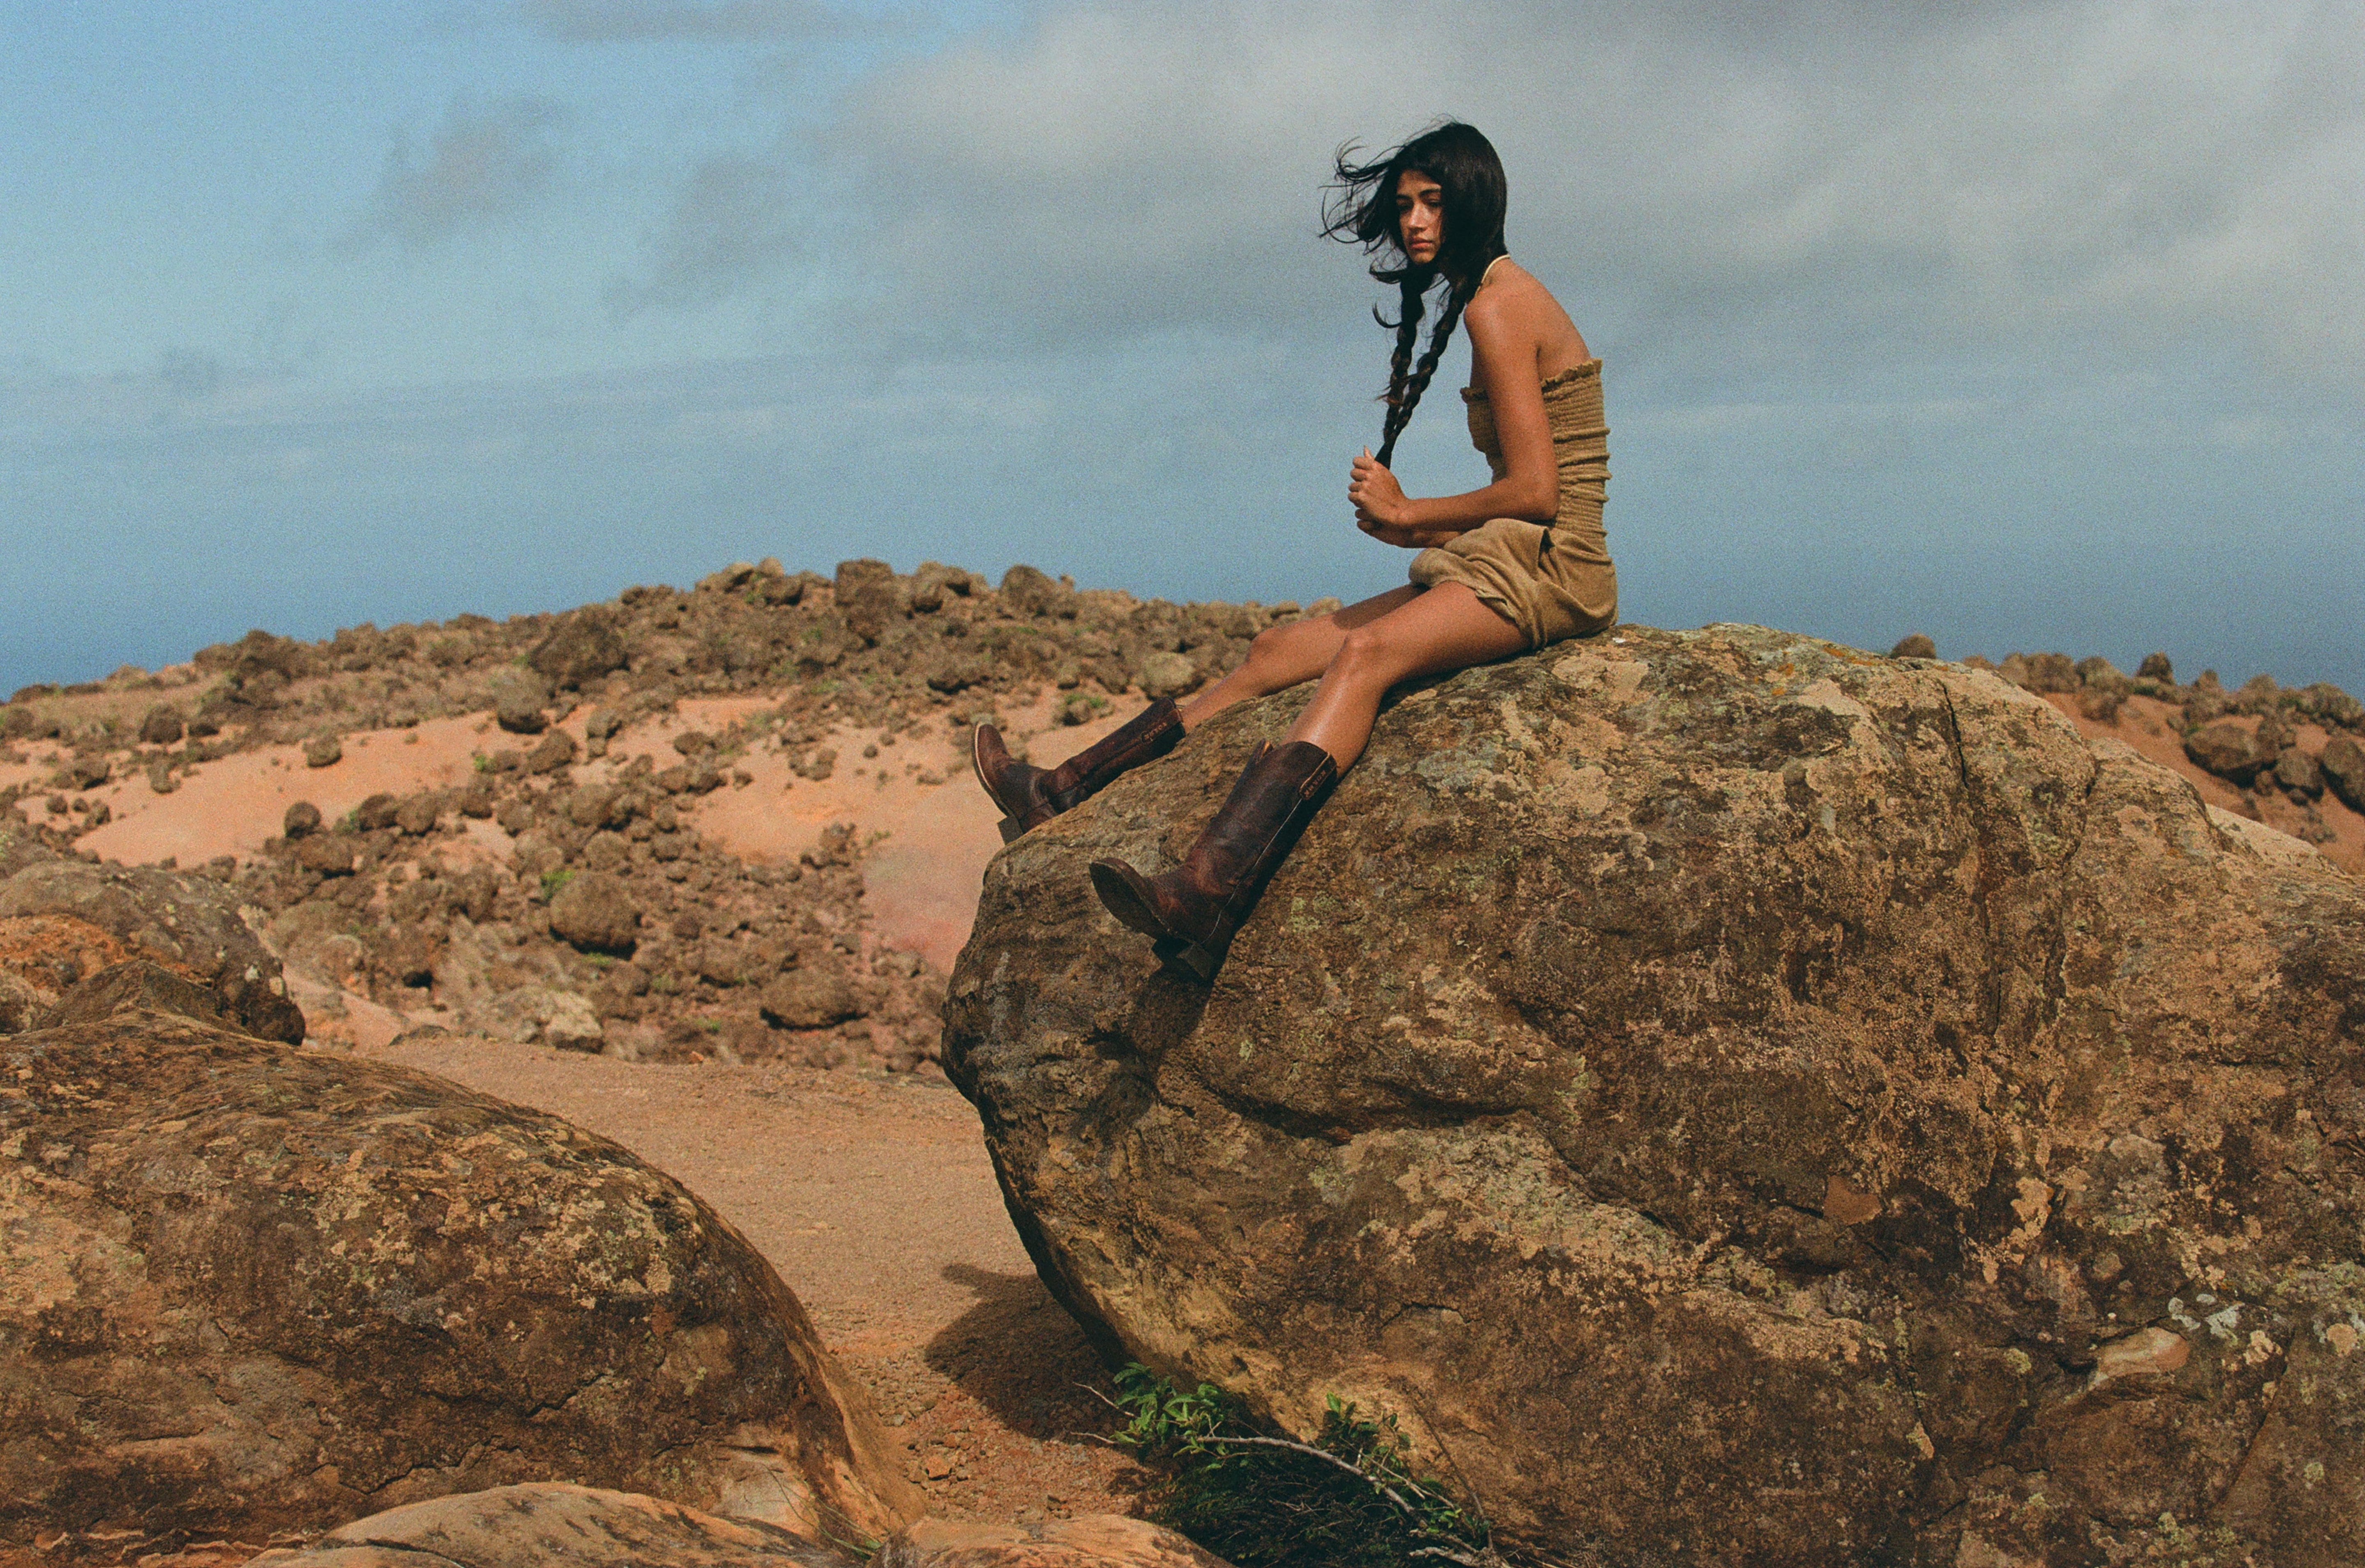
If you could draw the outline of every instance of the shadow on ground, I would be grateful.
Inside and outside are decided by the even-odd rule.
[[[999,1272],[958,1263],[947,1266],[942,1277],[974,1293],[977,1302],[931,1340],[925,1352],[926,1362],[1014,1430],[1037,1439],[1107,1436],[1117,1425],[1110,1373],[1072,1316],[1054,1300],[1036,1274]]]

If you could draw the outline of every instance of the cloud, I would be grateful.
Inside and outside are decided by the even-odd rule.
[[[389,152],[380,181],[356,238],[390,240],[410,249],[429,250],[469,228],[498,222],[527,209],[547,191],[559,167],[560,155],[549,138],[565,115],[556,106],[539,98],[518,95],[481,106],[455,99],[421,160],[403,137]]]
[[[808,140],[811,161],[853,210],[839,270],[880,280],[902,328],[922,336],[1076,344],[1182,328],[1284,337],[1307,309],[1335,310],[1351,261],[1311,239],[1328,151],[1346,137],[1384,142],[1444,112],[1478,122],[1501,146],[1513,180],[1513,248],[1626,344],[1709,375],[1737,360],[1877,374],[1889,355],[2001,360],[2048,342],[2132,364],[2173,344],[2231,348],[2352,385],[2365,343],[2365,17],[2344,6],[2020,4],[1573,6],[1511,4],[1068,6],[1016,36],[980,36],[870,75]]]
[[[617,278],[603,293],[611,314],[620,320],[653,309],[688,309],[712,303],[765,276],[800,250],[795,223],[801,211],[808,224],[815,218],[810,192],[797,189],[797,172],[779,162],[760,157],[725,156],[704,160],[676,193],[660,229],[650,243],[641,279]]]
[[[568,41],[610,41],[625,39],[695,38],[732,39],[812,36],[843,31],[846,23],[826,8],[799,0],[726,0],[703,5],[693,0],[522,0],[518,10],[527,24],[549,36]]]

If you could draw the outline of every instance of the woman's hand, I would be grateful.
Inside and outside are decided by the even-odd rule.
[[[1377,463],[1367,449],[1353,461],[1349,496],[1355,508],[1358,529],[1381,542],[1405,548],[1418,549],[1441,545],[1465,531],[1456,528],[1419,527],[1411,521],[1414,507],[1389,469]]]
[[[1384,542],[1407,547],[1427,542],[1416,539],[1409,526],[1407,499],[1395,476],[1365,449],[1352,463],[1349,493],[1360,530]]]

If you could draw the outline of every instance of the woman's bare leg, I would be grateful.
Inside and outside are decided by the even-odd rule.
[[[1326,615],[1268,629],[1255,636],[1248,657],[1237,667],[1179,708],[1185,731],[1238,701],[1267,695],[1324,674],[1351,633],[1377,622],[1412,601],[1424,590],[1408,584]]]
[[[1353,764],[1366,745],[1384,692],[1401,681],[1495,661],[1526,649],[1526,637],[1463,584],[1450,582],[1424,590],[1415,588],[1411,599],[1342,633],[1316,694],[1291,732],[1290,741],[1311,741],[1330,754],[1341,774]]]

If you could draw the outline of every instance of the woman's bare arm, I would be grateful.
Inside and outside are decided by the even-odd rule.
[[[1504,477],[1476,490],[1442,498],[1407,498],[1392,474],[1366,454],[1355,460],[1350,491],[1361,527],[1386,542],[1415,545],[1438,544],[1495,517],[1511,517],[1548,523],[1557,512],[1559,476],[1537,367],[1539,335],[1515,304],[1492,288],[1474,297],[1463,314],[1473,347],[1474,382],[1490,402],[1506,467]]]

